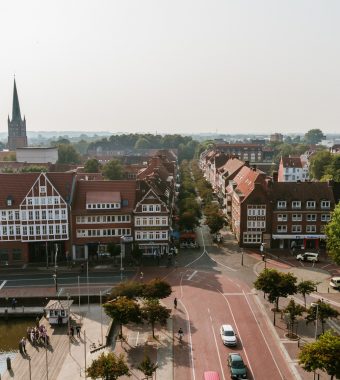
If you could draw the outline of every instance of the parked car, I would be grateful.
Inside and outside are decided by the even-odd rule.
[[[297,260],[306,261],[314,262],[318,262],[319,260],[318,258],[319,254],[317,253],[307,252],[303,252],[305,253],[298,254],[296,257]]]
[[[220,331],[221,338],[223,342],[224,345],[229,346],[236,346],[237,344],[237,336],[234,331],[232,326],[230,324],[226,324],[221,326]]]
[[[228,365],[230,370],[231,378],[234,379],[246,379],[247,377],[247,369],[240,354],[236,353],[230,353],[228,356]]]
[[[340,276],[334,276],[336,277],[332,277],[330,281],[329,285],[335,289],[339,289],[340,291]]]

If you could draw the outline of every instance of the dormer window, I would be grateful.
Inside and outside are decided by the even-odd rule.
[[[293,201],[292,204],[292,208],[295,209],[300,209],[301,207],[301,201]]]
[[[316,202],[314,201],[307,201],[306,203],[306,207],[310,209],[314,209],[316,206]]]
[[[12,196],[8,196],[6,201],[6,205],[9,207],[11,207],[13,204],[13,200]]]
[[[40,186],[39,190],[40,192],[40,194],[46,194],[46,186]]]
[[[322,202],[321,200],[321,208],[325,209],[329,209],[330,207],[330,201],[323,200]]]
[[[280,209],[285,209],[286,207],[286,203],[287,205],[286,201],[278,201],[277,204],[277,208]]]

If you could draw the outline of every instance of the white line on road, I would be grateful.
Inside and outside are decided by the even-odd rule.
[[[1,283],[0,288],[0,290],[4,287],[7,282],[7,280],[5,280]]]
[[[228,266],[225,266],[227,265],[221,263],[214,259],[212,257],[208,255],[210,259],[219,265],[220,265],[228,269],[229,270],[236,272],[237,270]]]
[[[188,279],[189,281],[196,275],[198,271],[196,270],[188,277],[187,281]]]
[[[217,352],[220,365],[222,375],[223,379],[224,380],[225,380],[224,372],[221,359],[220,354],[218,347],[215,331],[214,330],[212,318],[210,314],[210,310],[208,308],[208,312],[210,317],[211,322],[211,326],[213,333],[215,344]]]
[[[284,377],[278,365],[270,348],[264,333],[263,332],[259,322],[258,321],[253,310],[253,309],[250,304],[246,294],[247,293],[243,292],[244,294],[245,299],[252,314],[258,326],[262,336],[264,340],[272,358],[277,369],[280,375],[281,379],[284,379]]]
[[[137,333],[135,346],[137,347],[138,346],[139,332],[139,330]]]
[[[247,359],[248,364],[250,371],[251,371],[253,380],[255,380],[255,377],[254,372],[251,366],[249,358],[246,351],[245,346],[242,340],[239,328],[238,327],[235,317],[228,299],[226,297],[221,291],[217,289],[218,292],[222,295],[226,302],[230,311],[233,321],[235,326],[243,348],[244,353]]]
[[[193,350],[191,330],[190,321],[190,317],[186,307],[185,307],[184,303],[180,300],[179,301],[183,307],[187,316],[188,332],[189,340],[190,352],[191,364],[192,368],[192,372],[193,380],[196,380],[195,373],[194,363],[193,356]]]

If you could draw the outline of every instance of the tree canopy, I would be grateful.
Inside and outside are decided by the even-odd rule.
[[[68,144],[60,144],[58,147],[58,163],[69,164],[77,164],[81,162],[80,156],[79,154],[72,145]]]
[[[279,298],[294,294],[297,292],[297,285],[296,287],[297,278],[291,273],[287,273],[280,272],[274,269],[269,269],[267,268],[261,272],[257,279],[254,283],[255,288],[262,291],[268,295],[268,299],[270,303],[275,303],[276,309],[278,311],[279,302]]]
[[[99,377],[105,380],[115,380],[122,376],[130,376],[129,369],[126,363],[123,355],[116,356],[112,351],[108,353],[101,353],[99,357],[93,360],[90,366],[86,369],[87,375],[92,379],[97,379]]]
[[[88,159],[85,163],[84,167],[84,171],[87,173],[96,173],[100,172],[101,165],[99,161],[97,159],[93,158],[94,159]]]
[[[327,238],[326,242],[327,246],[327,250],[329,254],[332,258],[336,264],[340,265],[340,203],[336,205],[332,215],[331,221],[326,225],[325,232]]]
[[[327,331],[327,332],[321,335],[318,340],[314,342],[305,344],[302,348],[299,354],[299,362],[302,366],[307,372],[313,372],[317,370],[321,370],[326,372],[333,380],[334,376],[340,379],[340,337],[335,335],[331,331]]]
[[[324,327],[325,323],[328,318],[337,318],[339,314],[339,312],[328,304],[322,301],[323,300],[318,300],[317,303],[318,307],[314,306],[311,306],[308,310],[307,317],[306,315],[307,324],[311,322],[315,322],[317,318],[321,323],[322,329],[323,334],[324,332]]]
[[[327,166],[331,162],[332,158],[331,152],[324,150],[321,151],[317,152],[311,157],[310,164],[310,173],[312,177],[318,180],[319,180],[325,175]]]
[[[123,178],[123,170],[122,165],[120,161],[116,159],[113,159],[103,166],[102,171],[103,176],[108,179],[111,180],[118,180]]]
[[[316,144],[323,140],[325,137],[323,133],[320,129],[310,129],[304,136],[304,140],[309,144]]]
[[[146,299],[141,309],[142,314],[143,318],[144,319],[151,325],[153,337],[154,337],[154,328],[156,323],[160,323],[162,325],[166,324],[166,322],[170,315],[170,311],[165,307],[160,304],[158,299]]]

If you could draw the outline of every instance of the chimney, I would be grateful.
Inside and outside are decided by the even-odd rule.
[[[252,170],[255,171],[257,170],[257,165],[252,165]]]
[[[273,182],[278,182],[278,173],[279,172],[275,171],[273,173]]]
[[[245,161],[245,166],[248,167],[250,166],[249,163],[250,165],[249,161]]]

